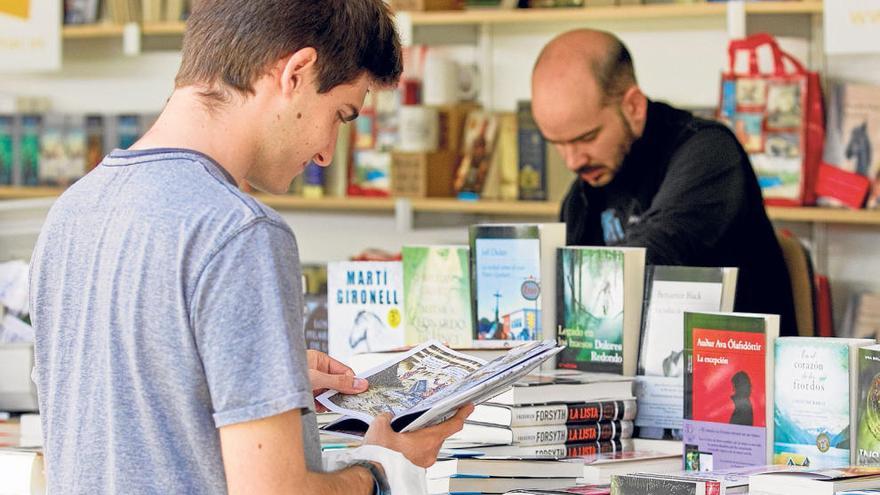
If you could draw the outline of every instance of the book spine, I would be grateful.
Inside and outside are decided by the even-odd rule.
[[[569,416],[569,410],[567,406],[563,404],[557,404],[555,405],[517,407],[511,408],[511,427],[520,426],[564,425],[567,421]]]
[[[633,400],[621,400],[619,401],[601,401],[590,403],[568,405],[568,412],[566,423],[571,424],[575,424],[583,422],[590,422],[624,420],[634,420],[636,413],[636,402]]]
[[[518,142],[519,200],[547,200],[546,144],[532,116],[529,103],[521,102],[517,111],[518,128]]]
[[[632,420],[636,417],[636,400],[616,400],[612,401],[599,401],[586,403],[564,404],[552,404],[537,406],[511,407],[511,427],[528,426],[543,426],[588,423],[593,423],[601,421]]]
[[[618,495],[648,495],[656,493],[674,493],[684,495],[698,495],[704,493],[708,495],[721,494],[719,482],[708,482],[693,480],[683,480],[664,478],[656,478],[639,475],[613,475],[611,481],[611,493]]]
[[[593,457],[602,454],[606,454],[625,451],[624,447],[620,439],[611,439],[613,440],[570,444],[565,444],[565,455],[568,457]]]
[[[610,421],[573,425],[551,425],[535,427],[511,427],[513,445],[542,445],[563,443],[572,444],[588,442],[605,441],[632,437],[633,431],[633,421]]]

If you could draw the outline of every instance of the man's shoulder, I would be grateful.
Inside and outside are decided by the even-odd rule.
[[[279,214],[249,194],[241,191],[219,165],[202,155],[184,150],[160,150],[133,154],[111,154],[96,168],[85,177],[75,183],[59,198],[50,216],[62,221],[76,217],[104,217],[128,224],[147,223],[153,232],[167,232],[170,236],[182,233],[187,237],[193,234],[202,239],[219,241],[257,223],[269,223],[293,235],[289,227]]]

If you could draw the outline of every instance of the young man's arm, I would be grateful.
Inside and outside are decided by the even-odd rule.
[[[366,468],[357,466],[330,473],[316,473],[308,471],[305,461],[300,415],[300,410],[296,409],[284,413],[253,421],[220,427],[220,439],[229,495],[252,493],[272,495],[308,494],[313,495],[337,494],[368,495],[373,492],[374,483],[372,475]],[[380,417],[371,427],[365,442],[399,451],[415,464],[425,467],[433,463],[444,440],[462,428],[465,419],[473,409],[472,405],[459,410],[454,417],[440,424],[410,433],[394,433],[385,417]]]

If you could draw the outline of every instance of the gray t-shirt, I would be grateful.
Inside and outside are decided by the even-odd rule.
[[[34,250],[31,269],[31,309],[36,334],[35,371],[44,436],[49,494],[217,494],[226,492],[218,428],[302,408],[304,447],[309,469],[321,470],[321,455],[307,370],[303,330],[301,277],[295,236],[277,213],[237,189],[231,177],[219,165],[200,153],[175,148],[140,151],[114,151],[92,172],[69,188],[52,207]]]

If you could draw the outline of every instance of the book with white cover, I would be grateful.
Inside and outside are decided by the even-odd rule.
[[[428,494],[465,493],[503,493],[516,489],[553,489],[569,487],[575,485],[577,478],[498,478],[450,477],[450,478],[427,479]]]
[[[38,449],[5,449],[0,449],[0,494],[7,495],[42,495],[46,492],[44,469],[44,462],[42,452]]]
[[[523,459],[507,457],[491,457],[441,459],[427,469],[427,479],[432,479],[455,476],[455,475],[476,476],[532,478],[576,478],[581,476],[583,470],[581,464],[543,459]]]
[[[376,262],[355,261],[328,263],[327,273],[328,295],[328,346],[330,356],[346,363],[353,354],[390,350],[403,347],[405,342],[405,321],[403,291],[403,267],[401,262]]]
[[[497,404],[510,405],[543,404],[554,402],[565,402],[573,398],[586,401],[606,399],[613,399],[632,396],[632,377],[605,373],[566,372],[568,373],[550,373],[525,377],[504,393],[492,398],[490,402]]]
[[[793,468],[787,471],[781,471],[754,475],[749,478],[749,493],[753,495],[836,495],[839,491],[880,487],[880,467],[843,467],[834,469],[811,470],[807,468]]]

